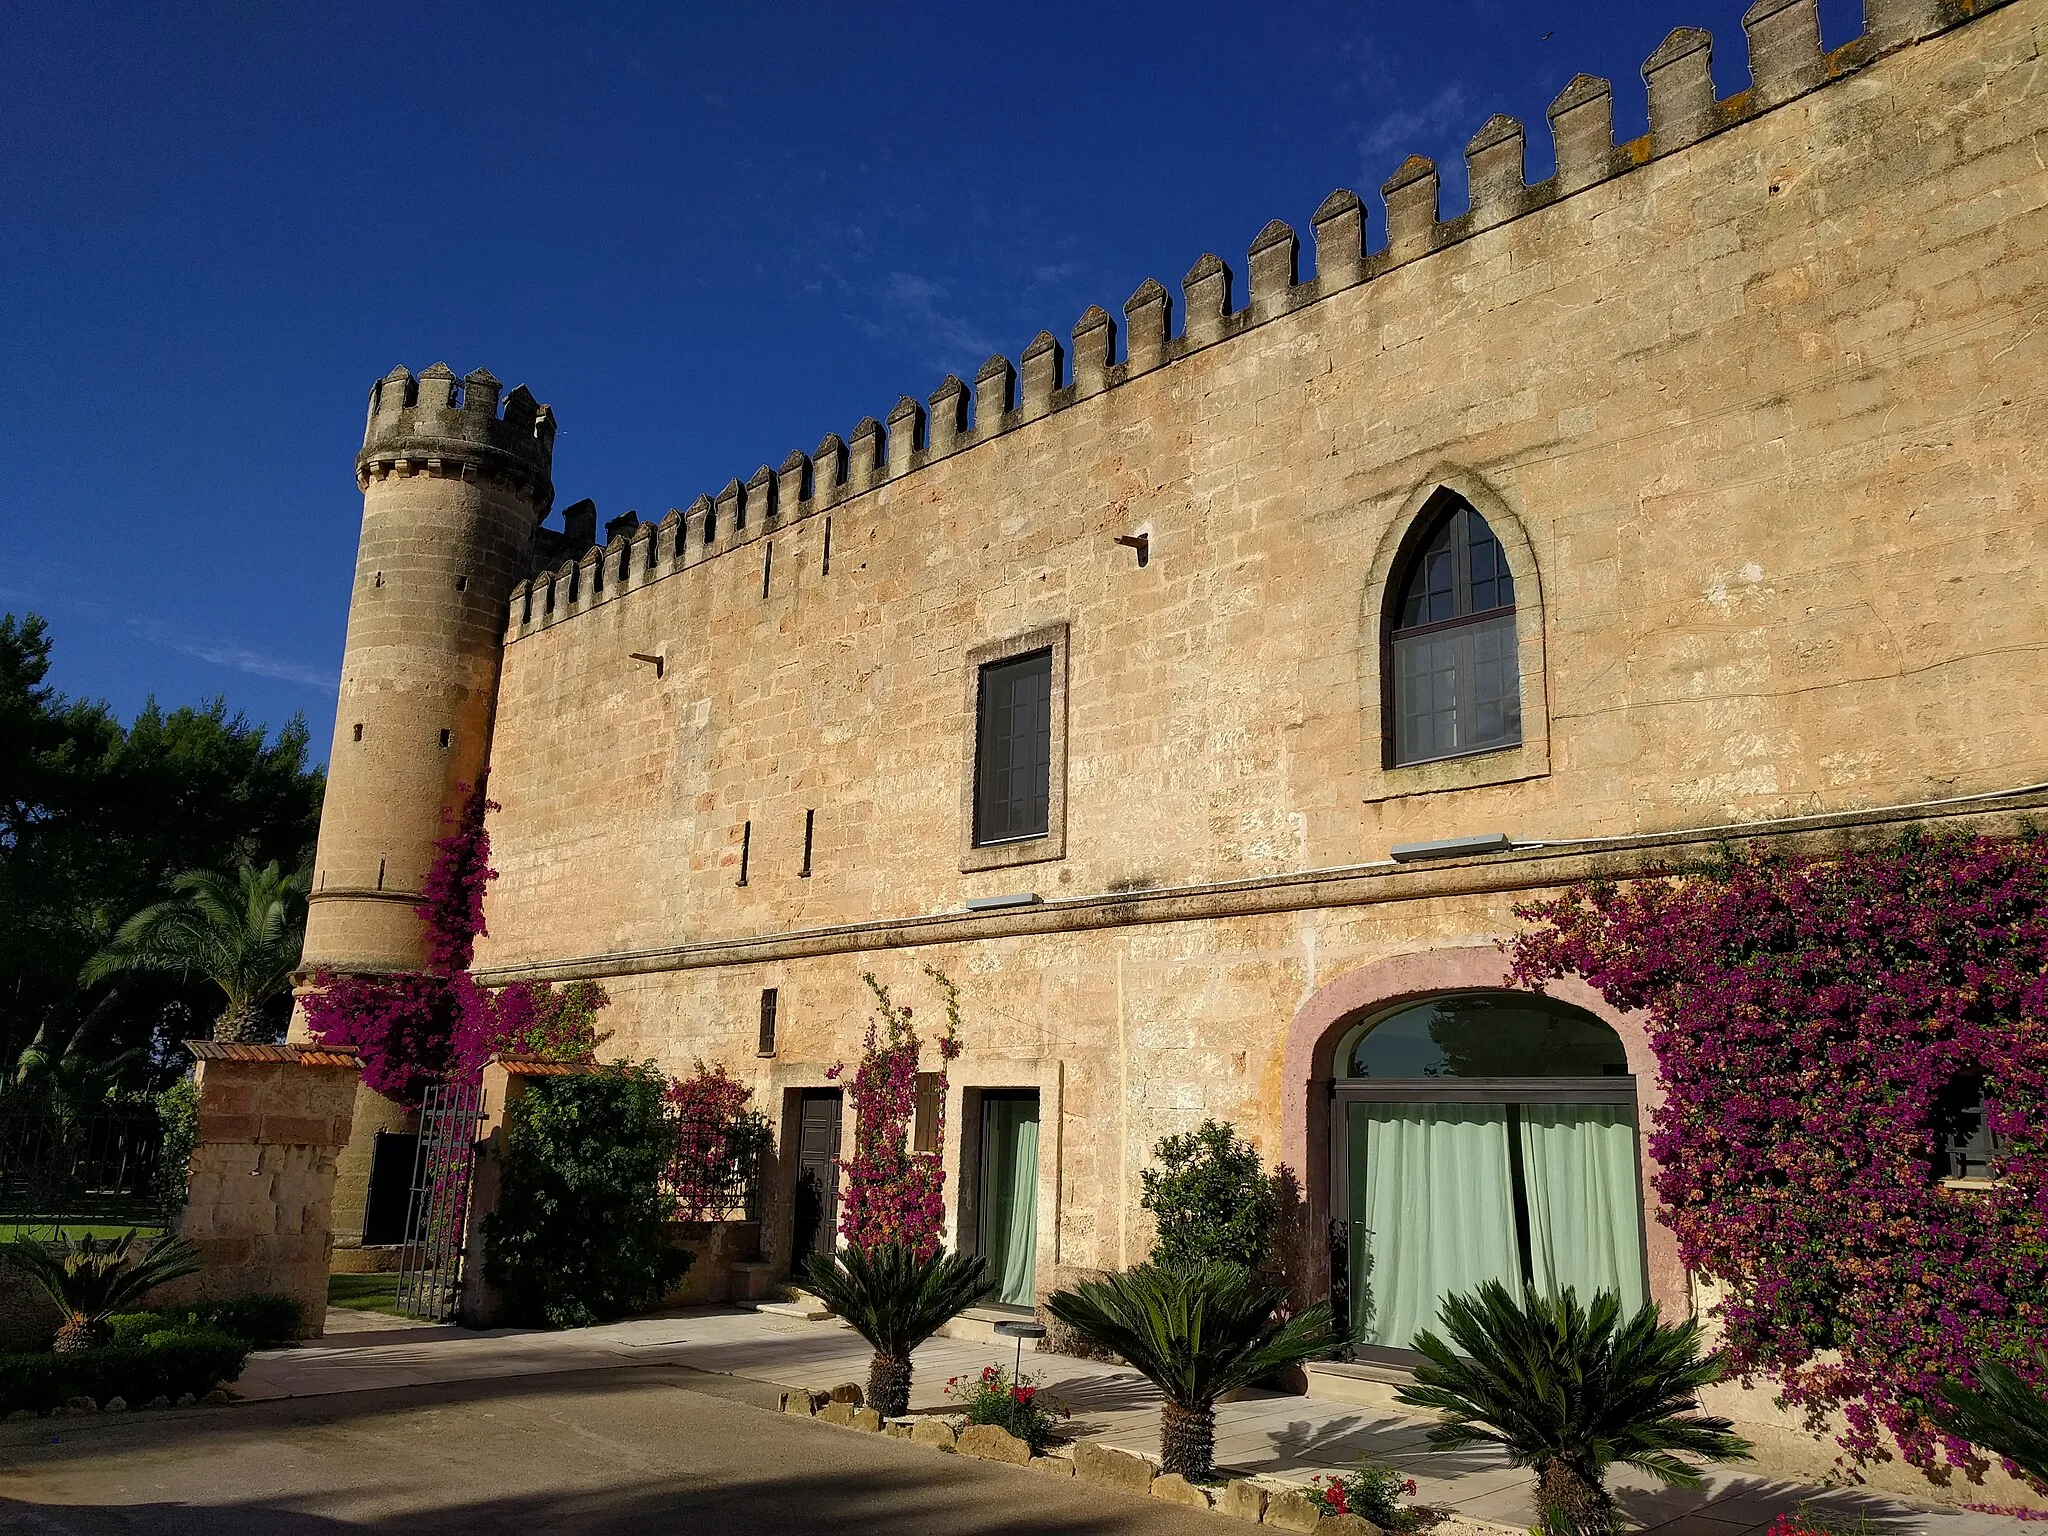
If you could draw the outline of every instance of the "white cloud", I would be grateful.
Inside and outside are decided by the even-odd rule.
[[[333,691],[339,683],[337,675],[288,658],[276,656],[229,642],[184,633],[157,620],[133,619],[132,627],[147,640],[166,649],[248,675],[284,681],[325,692]]]

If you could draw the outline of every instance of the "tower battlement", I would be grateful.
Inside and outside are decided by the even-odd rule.
[[[491,476],[517,484],[533,503],[537,519],[552,507],[551,462],[556,423],[550,407],[539,403],[522,384],[500,399],[500,382],[482,367],[459,379],[445,363],[436,363],[415,376],[401,365],[379,380],[370,392],[364,443],[356,463],[359,486],[395,473],[458,474],[466,477]]]
[[[1616,142],[1611,81],[1580,73],[1547,106],[1556,170],[1544,180],[1528,179],[1525,124],[1502,113],[1488,119],[1464,147],[1470,198],[1462,213],[1442,208],[1437,163],[1411,154],[1379,189],[1384,212],[1377,240],[1369,239],[1367,202],[1351,189],[1335,189],[1309,217],[1313,273],[1302,275],[1303,239],[1283,219],[1269,221],[1249,245],[1243,289],[1231,265],[1213,252],[1201,255],[1181,280],[1178,295],[1148,276],[1124,304],[1121,326],[1103,306],[1089,306],[1071,330],[1071,349],[1042,330],[1014,364],[1003,354],[990,357],[969,384],[950,374],[925,401],[905,394],[883,421],[865,417],[846,440],[828,434],[815,456],[793,451],[774,475],[766,467],[651,524],[595,545],[595,515],[549,548],[551,563],[513,591],[506,638],[511,641],[671,573],[727,553],[775,530],[1176,364],[1189,356],[1420,262],[1608,182],[1623,183],[1618,197],[1650,198],[1662,181],[1644,169],[1856,74],[1880,58],[1962,26],[2012,0],[1864,0],[1863,32],[1831,51],[1822,49],[1818,0],[1752,0],[1741,21],[1751,84],[1726,98],[1716,89],[1713,36],[1691,26],[1674,29],[1640,68],[1650,131],[1631,141]]]

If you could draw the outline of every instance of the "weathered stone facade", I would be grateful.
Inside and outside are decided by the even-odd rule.
[[[1525,187],[1520,125],[1495,118],[1470,145],[1473,209],[1440,221],[1434,168],[1413,160],[1385,186],[1386,238],[1365,242],[1363,205],[1336,193],[1315,214],[1315,276],[1299,281],[1294,233],[1270,225],[1250,251],[1249,302],[1234,308],[1229,268],[1205,256],[1183,282],[1184,328],[1151,282],[1127,304],[1121,361],[1102,310],[1083,316],[1067,358],[1050,336],[934,393],[652,525],[617,519],[609,543],[513,589],[491,754],[495,883],[479,965],[489,978],[599,976],[612,995],[610,1052],[685,1070],[699,1057],[747,1075],[789,1141],[795,1094],[858,1051],[869,970],[922,1006],[920,964],[958,979],[968,1024],[947,1121],[960,1128],[980,1088],[1040,1091],[1038,1282],[1141,1260],[1151,1237],[1137,1181],[1154,1140],[1210,1116],[1233,1121],[1302,1180],[1312,1234],[1327,1214],[1329,1053],[1344,1022],[1393,999],[1498,982],[1516,903],[1587,874],[1660,868],[1738,834],[1815,847],[1937,817],[2008,827],[2048,782],[2048,593],[2032,577],[2046,532],[2048,0],[1966,5],[1870,0],[1867,35],[1823,56],[1810,0],[1750,10],[1752,90],[1717,102],[1704,34],[1677,32],[1646,66],[1652,133],[1614,146],[1607,84],[1580,77],[1551,108],[1559,175]],[[1486,516],[1516,579],[1522,744],[1419,766],[1388,767],[1383,671],[1389,585],[1419,513],[1448,489]],[[976,659],[1026,634],[1055,645],[1054,836],[991,862],[963,828]],[[1499,831],[1512,851],[1415,865],[1388,862],[1394,844]],[[1650,1224],[1652,1292],[1669,1308],[1690,1304],[1668,1237]],[[1639,1028],[1583,994],[1621,1033],[1648,1112],[1658,1091]],[[780,999],[774,1055],[756,1055],[759,997]],[[788,1190],[763,1230],[767,1256],[787,1260]],[[1032,905],[968,912],[971,899],[1030,892]],[[957,1216],[961,1137],[945,1146]]]

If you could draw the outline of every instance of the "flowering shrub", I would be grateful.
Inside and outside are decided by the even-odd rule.
[[[671,1083],[665,1098],[677,1132],[666,1181],[675,1194],[675,1218],[684,1221],[722,1220],[737,1210],[750,1219],[757,1218],[760,1170],[773,1138],[766,1118],[750,1105],[751,1091],[719,1065],[707,1066],[699,1060],[692,1076]]]
[[[456,1012],[456,997],[448,978],[430,973],[392,973],[384,975],[336,976],[320,972],[304,1001],[307,1023],[313,1038],[326,1045],[355,1048],[361,1059],[363,1080],[372,1090],[408,1107],[418,1107],[428,1085],[446,1076],[451,1060],[450,1044]]]
[[[1416,1525],[1415,1512],[1398,1504],[1400,1496],[1414,1497],[1418,1489],[1414,1480],[1383,1464],[1364,1460],[1347,1478],[1332,1476],[1311,1480],[1307,1493],[1324,1515],[1354,1514],[1383,1530],[1400,1530]]]
[[[1029,1445],[1034,1453],[1041,1453],[1053,1437],[1060,1421],[1070,1416],[1065,1404],[1039,1388],[1041,1378],[1020,1374],[1013,1383],[1002,1366],[987,1366],[978,1374],[952,1377],[946,1385],[946,1395],[960,1405],[970,1424],[998,1426]]]
[[[322,1044],[354,1048],[363,1062],[363,1080],[373,1090],[410,1108],[421,1104],[427,1085],[447,1078],[472,1079],[492,1056],[503,1052],[562,1062],[589,1062],[608,1035],[597,1033],[593,1018],[609,999],[597,982],[572,982],[558,991],[547,983],[515,983],[498,990],[481,987],[468,975],[476,938],[485,933],[484,888],[497,874],[490,867],[486,812],[497,809],[480,784],[466,791],[451,834],[440,839],[416,909],[424,927],[429,970],[360,976],[317,973],[304,1001],[309,1032]]]
[[[450,979],[457,999],[457,1016],[451,1041],[451,1065],[458,1077],[471,1078],[495,1055],[517,1055],[550,1062],[579,1063],[594,1061],[596,1048],[611,1036],[595,1029],[596,1014],[610,1003],[607,992],[595,981],[572,981],[558,990],[548,983],[513,983],[495,990],[478,986],[465,971]]]
[[[1655,1188],[1686,1264],[1723,1286],[1727,1355],[1738,1373],[1767,1372],[1816,1429],[1835,1408],[1847,1419],[1841,1443],[1853,1463],[1886,1458],[1885,1434],[1921,1469],[1982,1467],[1962,1441],[1941,1435],[1922,1409],[1946,1377],[1973,1385],[1977,1361],[2002,1361],[2041,1385],[2032,1346],[2048,1323],[2048,840],[2032,833],[2014,842],[1951,835],[1910,837],[1891,847],[1811,860],[1741,855],[1719,870],[1615,888],[1598,884],[1521,910],[1537,926],[1512,944],[1516,978],[1526,985],[1577,973],[1617,1007],[1645,1010],[1666,1096],[1654,1119]],[[1934,1124],[1957,1085],[1979,1083],[2001,1148],[1987,1189],[1948,1189],[1934,1175]]]
[[[1767,1536],[1876,1536],[1877,1526],[1868,1517],[1831,1515],[1817,1510],[1811,1505],[1801,1503],[1793,1512],[1778,1514],[1768,1529]]]
[[[862,976],[877,1001],[877,1013],[867,1023],[862,1056],[850,1088],[854,1112],[854,1157],[841,1163],[844,1179],[840,1227],[846,1243],[864,1251],[890,1244],[902,1245],[924,1259],[939,1249],[943,1220],[943,1168],[938,1151],[916,1152],[910,1148],[920,1044],[911,1024],[912,1010],[895,1006],[888,990],[870,973]],[[945,1066],[960,1054],[957,988],[944,974],[927,965],[926,973],[942,988],[948,1022],[938,1040],[940,1122],[935,1139],[942,1142]]]

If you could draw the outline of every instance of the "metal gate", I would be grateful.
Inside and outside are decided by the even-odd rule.
[[[443,1321],[453,1318],[459,1297],[470,1194],[484,1104],[481,1083],[446,1083],[428,1087],[421,1111],[418,1148],[408,1206],[405,1242],[401,1249],[396,1305],[400,1312],[426,1320]]]

